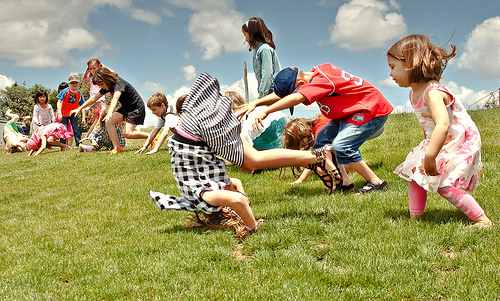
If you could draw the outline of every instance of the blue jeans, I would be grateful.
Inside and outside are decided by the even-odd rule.
[[[71,125],[73,132],[75,140],[76,146],[78,146],[81,139],[81,135],[78,124],[78,117],[74,115],[72,115],[68,117],[63,117],[61,123],[65,125],[68,129],[68,124],[71,123]],[[65,139],[61,139],[60,141],[65,144],[66,142],[66,140]]]
[[[358,162],[362,160],[359,148],[366,140],[373,138],[381,134],[388,116],[383,116],[381,117],[377,117],[362,125],[356,125],[335,120],[332,120],[325,125],[318,133],[313,148],[315,149],[323,146],[327,144],[332,144],[336,152],[338,164],[348,164]]]

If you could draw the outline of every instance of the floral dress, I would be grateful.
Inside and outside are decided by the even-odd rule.
[[[423,127],[425,138],[421,143],[410,151],[405,160],[393,172],[408,181],[414,181],[426,190],[430,192],[437,192],[438,187],[443,187],[450,186],[454,188],[463,188],[472,191],[475,187],[479,185],[479,177],[482,169],[481,156],[481,140],[479,131],[464,107],[446,88],[437,84],[428,87],[417,104],[413,105],[410,91],[410,100],[420,125]],[[450,103],[446,107],[450,120],[450,124],[447,137],[443,146],[436,159],[437,170],[442,174],[438,176],[427,176],[424,171],[423,164],[423,160],[433,132],[435,125],[431,117],[427,103],[424,100],[425,95],[432,89],[436,89],[444,92],[450,95],[452,99]]]

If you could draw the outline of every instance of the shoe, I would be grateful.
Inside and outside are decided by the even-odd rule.
[[[366,182],[366,183],[363,188],[358,189],[356,194],[358,195],[369,192],[376,191],[381,191],[385,190],[387,186],[387,182],[383,180],[382,183],[378,184],[376,184],[370,181]]]
[[[336,159],[336,155],[332,145],[329,144],[322,147],[312,151],[316,156],[316,164],[313,164],[307,167],[312,169],[319,177],[327,189],[327,193],[330,194],[334,191],[333,187],[335,184],[335,190],[341,190],[342,177],[338,163]],[[336,169],[326,170],[327,151],[330,151],[332,158],[332,162],[335,168]],[[320,175],[317,170],[319,166],[325,173],[322,175]]]
[[[114,149],[108,154],[111,155],[115,155],[119,153],[124,152],[124,149],[122,148],[118,148],[120,149]]]
[[[354,184],[352,183],[349,185],[343,185],[340,187],[340,191],[342,192],[353,191],[354,189]]]

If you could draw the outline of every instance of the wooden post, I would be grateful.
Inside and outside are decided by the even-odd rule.
[[[249,101],[248,82],[247,73],[247,65],[245,60],[244,62],[244,79],[245,97],[245,101],[248,105]]]

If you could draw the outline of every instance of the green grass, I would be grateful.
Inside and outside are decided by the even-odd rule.
[[[109,157],[106,152],[80,153],[75,149],[64,152],[48,150],[38,157],[26,157],[26,153],[0,157],[0,296],[2,300],[340,300],[388,299],[393,300],[485,300],[500,299],[500,239],[498,226],[484,230],[466,228],[471,222],[450,204],[436,194],[429,195],[426,216],[421,222],[409,221],[406,182],[393,174],[393,170],[422,138],[422,131],[412,114],[390,115],[384,135],[366,143],[362,149],[365,160],[389,185],[386,192],[355,196],[349,193],[324,194],[321,182],[315,176],[301,186],[288,186],[293,180],[288,170],[286,179],[280,181],[276,170],[253,176],[234,167],[228,169],[229,175],[242,179],[256,217],[266,219],[259,231],[238,245],[231,228],[207,233],[201,228],[186,228],[188,212],[167,212],[156,209],[148,195],[149,190],[179,195],[170,169],[169,155],[165,148],[153,156],[133,155],[141,141],[130,141],[125,153]],[[484,172],[482,182],[473,194],[493,221],[498,222],[500,207],[499,197],[500,145],[498,130],[500,109],[470,112],[482,132]],[[357,174],[351,177],[358,189],[365,181]]]

